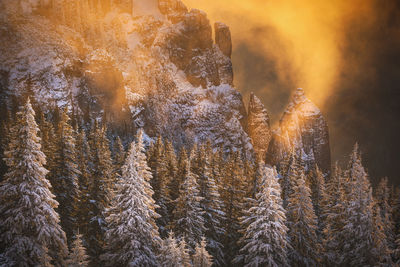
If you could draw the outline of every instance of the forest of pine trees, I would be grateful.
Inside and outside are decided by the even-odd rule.
[[[15,114],[9,113],[3,119],[1,131],[2,168],[0,190],[0,266],[232,266],[397,266],[400,262],[400,191],[389,184],[387,178],[382,179],[375,189],[371,187],[367,171],[363,166],[359,147],[355,145],[345,169],[335,165],[330,176],[326,178],[317,166],[306,168],[301,156],[293,152],[278,166],[269,166],[261,162],[253,162],[236,151],[224,151],[212,147],[211,142],[196,144],[190,149],[177,147],[161,137],[149,142],[143,130],[138,131],[133,141],[117,136],[108,129],[106,124],[95,120],[83,122],[67,109],[44,113],[28,99]]]

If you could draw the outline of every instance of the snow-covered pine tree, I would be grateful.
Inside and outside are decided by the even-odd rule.
[[[198,152],[198,169],[199,173],[197,173],[200,195],[202,198],[200,205],[204,212],[203,216],[206,230],[204,235],[207,240],[207,249],[214,259],[215,264],[218,266],[222,266],[225,264],[222,241],[225,234],[224,228],[221,226],[226,219],[223,210],[223,204],[219,192],[218,187],[212,174],[212,169],[210,155],[211,157],[212,151],[211,144],[200,146]]]
[[[342,261],[342,252],[344,244],[342,243],[346,242],[346,238],[344,235],[343,228],[346,223],[346,212],[347,200],[345,188],[344,189],[347,180],[337,162],[334,171],[331,177],[328,181],[326,188],[328,193],[328,202],[323,233],[324,240],[323,241],[324,252],[323,259],[325,265],[332,266],[340,265]]]
[[[196,175],[192,173],[190,166],[190,160],[186,160],[186,177],[179,190],[179,197],[176,201],[176,207],[173,213],[173,217],[172,228],[177,237],[185,239],[191,253],[193,254],[196,244],[200,242],[201,236],[205,233],[204,220],[203,216],[204,212],[201,208],[200,203],[203,199],[200,195],[199,188]]]
[[[181,255],[182,253],[180,250],[176,240],[172,233],[170,231],[168,238],[164,239],[160,250],[160,254],[158,258],[158,263],[159,261],[160,266],[167,267],[171,267],[182,266],[182,259]]]
[[[79,198],[78,223],[79,229],[86,241],[88,238],[89,223],[93,215],[91,208],[90,199],[90,194],[91,174],[89,164],[89,160],[91,159],[90,148],[86,136],[85,132],[82,128],[77,135],[76,141],[77,155],[78,168],[80,172],[78,179],[79,189],[80,193]]]
[[[107,210],[107,224],[105,253],[101,258],[106,266],[157,266],[157,262],[156,251],[159,247],[161,240],[159,236],[158,230],[155,226],[154,219],[158,216],[154,209],[155,204],[150,193],[152,193],[147,177],[144,177],[140,170],[146,169],[140,159],[143,155],[141,140],[138,140],[138,144],[133,142],[127,155],[125,163],[122,167],[122,177],[116,181],[116,191],[111,206]]]
[[[392,250],[389,248],[388,239],[385,233],[385,226],[381,216],[381,211],[379,206],[375,203],[373,223],[374,223],[373,237],[374,247],[371,253],[377,255],[377,265],[382,266],[392,266],[393,264],[392,257],[391,259]]]
[[[256,206],[249,209],[248,216],[243,218],[243,224],[247,226],[242,241],[243,247],[235,261],[239,263],[242,263],[246,266],[288,266],[287,255],[287,249],[288,245],[287,236],[286,217],[282,202],[280,185],[278,181],[278,175],[275,169],[269,168],[261,163],[259,168],[260,182],[256,196]]]
[[[192,267],[192,262],[189,254],[189,250],[186,243],[185,239],[181,238],[181,239],[179,242],[179,243],[178,247],[181,254],[181,265],[178,266],[187,267]]]
[[[60,215],[61,225],[67,236],[67,240],[71,240],[74,232],[77,228],[77,216],[78,211],[77,211],[79,196],[78,176],[81,174],[78,168],[76,156],[76,147],[75,132],[69,123],[70,119],[66,109],[61,113],[61,117],[57,127],[57,155],[52,184],[56,198],[59,203],[58,211]]]
[[[180,186],[184,181],[186,177],[187,173],[186,172],[186,164],[188,160],[188,153],[184,146],[182,147],[180,151],[178,156],[177,169],[176,179],[177,179],[179,186],[179,187],[175,188],[173,188],[174,191],[178,191],[177,197],[175,200],[179,197],[179,191]]]
[[[71,245],[71,249],[67,259],[67,266],[70,267],[85,267],[89,265],[89,258],[87,254],[86,253],[86,249],[83,245],[82,240],[82,235],[80,234],[76,234],[74,238],[74,240]]]
[[[206,249],[207,243],[206,245],[206,240],[203,236],[200,243],[196,245],[195,250],[195,252],[192,258],[193,258],[192,263],[193,261],[193,267],[211,267],[213,263],[213,259]]]
[[[348,182],[346,185],[347,198],[345,210],[346,212],[346,220],[342,235],[345,239],[341,256],[343,259],[342,264],[346,266],[376,266],[380,256],[373,253],[374,245],[374,233],[373,210],[374,200],[373,202],[372,191],[367,174],[362,164],[358,145],[356,144],[350,157],[349,166],[346,175],[348,178]]]
[[[397,237],[400,233],[400,187],[396,187],[391,190],[390,204],[392,207],[392,219],[394,224],[395,234]]]
[[[239,152],[231,152],[225,167],[223,181],[222,179],[223,188],[221,196],[224,203],[226,218],[225,223],[225,230],[226,234],[224,242],[224,251],[226,262],[229,264],[237,254],[240,248],[238,242],[241,237],[240,228],[241,230],[240,219],[244,214],[244,204],[246,197],[246,183],[244,179],[243,163]]]
[[[38,116],[40,117],[38,125],[39,125],[40,130],[39,134],[41,139],[42,150],[43,152],[46,156],[46,165],[45,167],[49,170],[50,174],[54,172],[56,160],[55,158],[56,152],[56,144],[55,140],[57,140],[53,124],[47,119],[46,118],[43,112],[41,112]],[[49,175],[48,178],[50,180]]]
[[[388,184],[388,178],[386,177],[381,179],[376,190],[375,196],[376,204],[379,206],[381,214],[380,214],[385,235],[386,235],[387,241],[388,246],[393,250],[395,246],[395,239],[394,224],[392,216],[393,211],[390,203],[390,199],[391,191]]]
[[[171,215],[175,206],[175,201],[179,196],[179,190],[180,182],[177,178],[178,169],[177,168],[177,160],[174,148],[172,144],[169,140],[166,140],[164,146],[164,154],[166,166],[166,176],[169,178],[167,179],[168,185],[167,183],[168,191],[167,189],[168,195],[168,200],[167,207],[169,218],[167,224],[170,224]]]
[[[318,233],[319,240],[322,240],[322,234],[324,227],[325,229],[325,224],[327,213],[329,198],[326,192],[325,183],[325,179],[323,174],[320,170],[318,166],[316,166],[315,170],[312,171],[311,174],[312,179],[311,182],[312,201],[315,213],[317,217],[318,221],[318,229],[317,233]]]
[[[293,187],[295,186],[295,182],[300,175],[301,170],[302,172],[302,167],[301,167],[299,158],[296,155],[294,151],[293,151],[290,156],[287,163],[288,164],[287,171],[286,169],[284,173],[281,173],[282,178],[280,180],[281,185],[282,193],[283,204],[284,208],[287,208],[289,196],[293,193]]]
[[[167,237],[168,233],[167,227],[170,220],[168,210],[168,203],[171,201],[169,200],[168,185],[169,179],[167,169],[167,161],[164,150],[164,144],[160,135],[157,140],[150,149],[148,153],[149,163],[153,174],[151,182],[154,192],[154,199],[157,206],[156,211],[160,216],[156,221],[160,232],[160,236],[163,238]]]
[[[125,157],[125,152],[124,147],[121,140],[119,136],[117,136],[114,141],[113,144],[112,157],[113,155],[113,161],[115,172],[116,173],[120,175],[121,175],[121,168],[124,163]]]
[[[97,261],[103,251],[104,241],[104,235],[106,228],[104,212],[108,206],[113,193],[114,177],[112,159],[105,127],[100,127],[96,121],[91,130],[89,137],[89,146],[91,150],[90,154],[91,156],[90,162],[91,170],[91,181],[89,191],[92,217],[90,219],[88,233],[88,252],[91,257],[92,261]]]
[[[394,250],[393,253],[394,263],[398,265],[400,265],[400,235],[398,235],[395,242],[396,245]]]
[[[35,114],[28,98],[25,105],[21,106],[16,118],[16,122],[10,132],[9,144],[4,159],[9,169],[0,185],[0,240],[5,249],[0,256],[2,266],[50,266],[50,262],[56,266],[64,266],[65,257],[68,252],[65,234],[59,223],[59,216],[55,210],[58,204],[50,190],[51,186],[49,182],[45,177],[48,172],[43,166],[46,162],[45,156],[41,151],[40,139],[37,134],[39,130],[34,118]]]
[[[311,191],[307,186],[305,182],[305,175],[303,171],[301,171],[295,182],[293,189],[288,199],[287,216],[287,226],[289,230],[288,233],[291,248],[289,248],[288,257],[290,261],[290,265],[297,266],[317,266],[319,261],[320,245],[318,241],[316,233],[317,227],[317,219],[314,212],[311,197]]]

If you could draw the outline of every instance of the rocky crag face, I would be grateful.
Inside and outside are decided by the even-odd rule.
[[[226,150],[245,150],[249,156],[252,152],[250,140],[244,128],[247,117],[241,94],[233,88],[233,74],[230,56],[232,48],[229,28],[221,23],[215,24],[215,44],[213,40],[211,25],[205,13],[195,9],[189,10],[180,0],[136,1],[31,1],[1,1],[0,70],[3,99],[32,94],[44,110],[56,107],[67,107],[86,118],[104,119],[118,127],[122,127],[133,136],[136,129],[143,128],[150,137],[161,135],[173,141],[176,146],[185,145],[190,146],[195,142],[204,142],[209,139],[217,146],[223,145]]]
[[[205,13],[195,9],[190,10],[179,0],[143,0],[29,1],[12,1],[0,0],[0,100],[2,105],[10,105],[10,98],[32,95],[44,111],[57,107],[67,107],[87,122],[91,119],[106,120],[114,130],[133,136],[138,128],[143,128],[152,139],[160,135],[173,141],[176,147],[184,145],[189,147],[195,142],[211,141],[215,146],[222,146],[227,150],[242,150],[251,158],[254,154],[259,158],[266,159],[267,163],[277,164],[293,150],[301,154],[311,162],[315,161],[326,174],[329,170],[330,161],[328,130],[325,120],[317,108],[306,98],[301,90],[297,91],[282,118],[279,128],[272,135],[268,113],[257,97],[252,94],[249,105],[248,116],[240,94],[233,86],[233,72],[231,59],[232,45],[229,27],[222,23],[214,23],[214,39],[212,35],[212,27]]]
[[[280,121],[279,126],[274,132],[268,150],[266,160],[270,165],[276,165],[280,163],[293,152],[294,152],[303,159],[305,163],[309,168],[313,168],[316,164],[326,176],[330,174],[331,164],[328,125],[321,112],[305,95],[303,90],[300,87],[294,94],[290,103],[286,109]]]

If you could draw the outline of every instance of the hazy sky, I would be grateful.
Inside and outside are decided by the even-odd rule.
[[[357,140],[360,144],[366,165],[374,182],[381,176],[389,176],[392,181],[400,184],[400,23],[400,1],[392,0],[339,0],[331,1],[309,0],[244,0],[183,0],[191,8],[196,8],[206,11],[212,23],[216,21],[222,21],[230,26],[233,39],[233,60],[235,75],[235,85],[243,94],[246,100],[251,91],[255,92],[263,101],[276,124],[294,88],[303,87],[310,98],[320,107],[328,121],[330,129],[332,154],[333,159],[344,161]]]

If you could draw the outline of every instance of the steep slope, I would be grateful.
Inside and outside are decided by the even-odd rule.
[[[268,151],[266,161],[274,165],[278,164],[293,151],[302,156],[306,164],[310,167],[316,163],[324,174],[329,174],[331,166],[329,139],[328,127],[325,119],[320,111],[305,95],[303,90],[299,87],[294,94],[291,101],[283,115],[280,121],[279,127],[274,133]]]
[[[241,95],[233,87],[233,74],[230,56],[231,45],[229,28],[221,23],[215,25],[217,44],[213,42],[211,25],[205,13],[194,9],[189,11],[180,0],[162,0],[149,2],[144,0],[126,1],[66,1],[60,6],[51,6],[51,1],[27,1],[20,5],[15,2],[1,1],[0,22],[0,78],[2,86],[1,98],[8,106],[12,96],[33,95],[43,109],[68,106],[87,121],[92,118],[105,120],[117,129],[123,129],[130,137],[141,126],[151,138],[160,134],[172,140],[177,146],[184,145],[191,146],[194,141],[201,142],[210,139],[215,146],[223,145],[226,149],[245,150],[249,155],[253,149],[243,126],[247,117]]]
[[[248,109],[248,113],[247,130],[248,133],[254,148],[254,150],[258,159],[265,159],[268,148],[272,135],[270,127],[270,118],[268,113],[266,109],[260,100],[256,97],[254,93],[251,93],[250,98]]]

